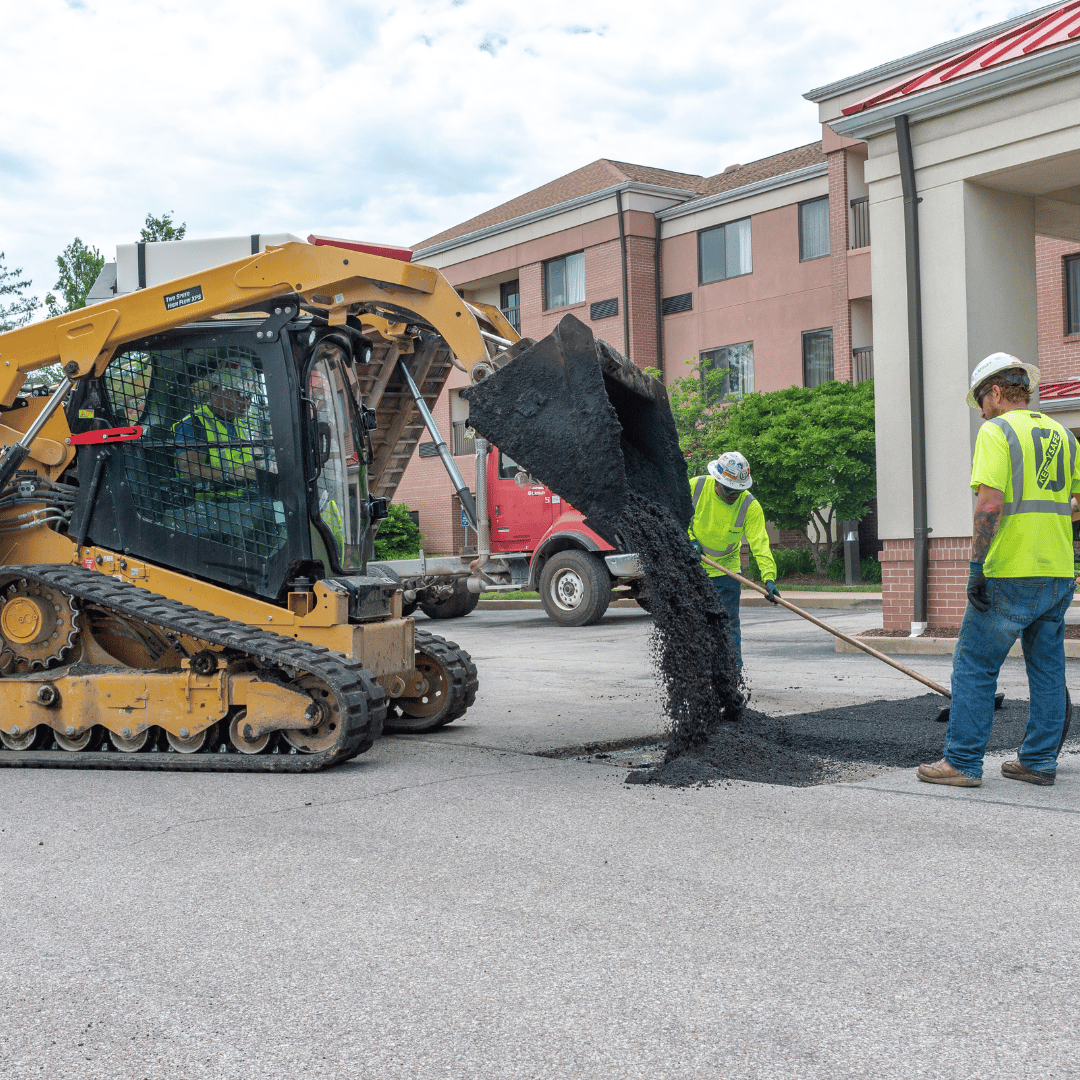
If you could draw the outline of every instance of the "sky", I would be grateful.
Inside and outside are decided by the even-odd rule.
[[[319,234],[411,245],[600,157],[707,175],[820,138],[816,106],[801,97],[807,91],[1043,5],[1007,0],[827,0],[826,4],[716,0],[627,1],[545,0],[544,5],[473,0],[307,0],[302,4],[225,0],[27,0],[6,10],[0,53],[7,98],[0,130],[0,246],[7,268],[22,267],[40,297],[55,286],[57,256],[76,235],[112,260],[116,244],[136,241],[146,215],[172,212],[191,238],[258,233]]]

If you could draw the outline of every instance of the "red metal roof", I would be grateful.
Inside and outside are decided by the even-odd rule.
[[[842,110],[844,115],[849,115],[1001,65],[1023,58],[1034,53],[1058,47],[1080,39],[1080,0],[1071,0],[1053,11],[1039,16],[998,36],[984,42],[868,98]]]
[[[1080,397],[1080,380],[1068,380],[1049,384],[1039,383],[1038,392],[1040,400],[1056,400]]]

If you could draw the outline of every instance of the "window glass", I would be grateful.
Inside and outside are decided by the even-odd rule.
[[[723,398],[738,397],[754,391],[754,355],[752,341],[736,344],[702,351],[701,358],[707,362],[711,370],[726,369],[721,393]]]
[[[800,260],[804,261],[818,258],[830,254],[828,196],[799,204],[799,226]]]
[[[546,308],[550,309],[585,302],[585,272],[584,253],[580,252],[545,263],[545,290]]]
[[[751,218],[739,220],[698,233],[700,283],[704,284],[752,273]]]
[[[507,455],[500,451],[499,470],[499,475],[501,479],[514,479],[519,472],[523,471],[520,466]]]
[[[364,443],[356,412],[349,405],[346,395],[352,393],[338,347],[330,343],[319,345],[319,353],[309,372],[307,396],[313,403],[317,412],[317,459],[321,466],[316,482],[318,498],[318,519],[333,538],[335,553],[339,565],[345,568],[359,566],[362,562],[362,532],[353,474],[359,471],[359,453]]]
[[[1073,256],[1065,259],[1064,263],[1066,292],[1066,333],[1070,335],[1075,334],[1080,334],[1080,256]]]
[[[814,387],[833,380],[834,376],[833,365],[832,328],[806,332],[802,335],[803,353],[804,387]]]

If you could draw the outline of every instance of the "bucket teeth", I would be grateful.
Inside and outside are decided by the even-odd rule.
[[[463,393],[469,403],[469,423],[483,436],[586,516],[587,524],[617,549],[623,546],[618,535],[618,520],[626,505],[628,490],[643,494],[669,508],[685,528],[693,517],[686,469],[665,387],[592,334],[586,324],[568,314],[549,336],[518,352],[505,366]]]

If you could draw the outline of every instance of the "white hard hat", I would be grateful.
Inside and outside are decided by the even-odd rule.
[[[1040,373],[1037,367],[1024,363],[1014,356],[1003,352],[996,352],[983,359],[972,371],[969,393],[966,400],[969,407],[977,411],[981,408],[975,396],[975,392],[983,382],[992,376],[1007,371],[1018,370],[1026,374],[1028,381],[1028,389],[1032,390],[1038,385]]]
[[[726,487],[736,490],[748,490],[752,485],[752,480],[749,465],[745,457],[740,453],[735,451],[723,452],[717,459],[708,462],[707,469],[712,477]]]

